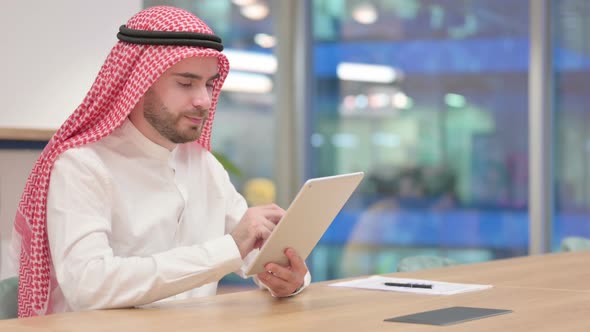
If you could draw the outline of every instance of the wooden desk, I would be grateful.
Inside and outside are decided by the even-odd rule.
[[[22,128],[10,128],[0,127],[0,140],[7,140],[30,141],[49,141],[53,135],[57,130],[55,129],[44,129]]]
[[[439,279],[443,281],[467,283],[492,284],[498,286],[534,288],[542,288],[579,291],[590,291],[590,250],[585,252],[552,254],[537,256],[526,256],[508,259],[491,261],[483,263],[456,266],[442,270],[437,269],[418,271],[411,273],[397,273],[396,276],[410,276],[414,278],[433,279]]]
[[[28,319],[0,321],[0,331],[243,331],[447,331],[590,331],[590,288],[586,285],[590,271],[590,252],[534,256],[396,275],[450,281],[492,283],[496,287],[487,290],[448,296],[438,296],[327,287],[330,282],[316,283],[297,297],[280,300],[271,298],[266,292],[256,290],[171,303],[159,309],[127,310],[109,310],[61,314]],[[384,318],[458,305],[510,309],[514,313],[444,327],[383,322]]]

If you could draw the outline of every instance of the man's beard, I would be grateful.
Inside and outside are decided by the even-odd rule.
[[[151,90],[148,90],[144,97],[144,117],[148,123],[154,127],[163,137],[176,144],[191,142],[196,140],[200,137],[205,118],[203,120],[200,124],[191,126],[184,130],[180,130],[178,127],[178,123],[186,116],[191,116],[195,117],[200,116],[195,113],[204,113],[201,111],[189,111],[178,114],[171,113],[161,100],[157,94]]]

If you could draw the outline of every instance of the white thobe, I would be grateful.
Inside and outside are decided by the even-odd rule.
[[[171,151],[150,141],[137,130],[130,121],[126,121],[109,136],[96,142],[65,151],[56,161],[52,170],[47,205],[47,229],[52,261],[52,279],[57,280],[51,291],[49,308],[51,312],[139,306],[164,299],[181,299],[215,294],[218,280],[228,273],[235,272],[239,274],[256,252],[242,260],[237,246],[229,233],[237,224],[247,209],[246,202],[231,183],[227,173],[211,153],[196,143],[179,144]],[[305,279],[305,287],[310,283],[309,273]]]

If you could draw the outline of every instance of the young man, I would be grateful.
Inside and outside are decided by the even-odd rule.
[[[249,208],[230,182],[226,172],[209,151],[212,122],[220,90],[229,68],[221,43],[208,26],[191,13],[173,7],[151,7],[132,17],[117,35],[120,40],[110,53],[85,100],[56,133],[39,158],[28,180],[15,220],[15,244],[20,253],[19,283],[19,318],[65,311],[139,306],[163,299],[214,295],[219,279],[232,271],[240,274],[285,212],[275,204]],[[305,262],[292,250],[288,248],[289,267],[268,263],[266,272],[257,275],[254,280],[268,288],[274,297],[294,296],[311,282]]]

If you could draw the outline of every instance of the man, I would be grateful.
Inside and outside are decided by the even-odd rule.
[[[226,172],[209,151],[212,122],[220,90],[229,68],[220,39],[199,19],[187,11],[170,7],[151,7],[137,14],[120,28],[119,41],[107,58],[86,98],[53,137],[39,158],[29,178],[17,212],[13,242],[20,252],[19,279],[19,318],[65,311],[139,306],[168,298],[183,298],[216,294],[217,280],[231,272],[241,273],[285,212],[275,204],[249,208],[230,182]],[[256,275],[255,281],[268,288],[274,297],[294,296],[311,282],[305,262],[291,249],[287,249],[290,266],[267,263],[267,272]]]

